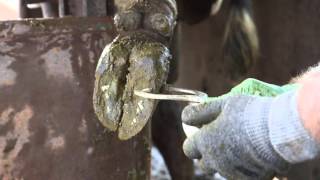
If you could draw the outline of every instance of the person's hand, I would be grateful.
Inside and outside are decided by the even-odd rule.
[[[247,95],[231,95],[213,99],[208,102],[200,104],[187,106],[183,111],[182,115],[182,119],[185,124],[201,127],[203,128],[184,142],[183,149],[186,155],[190,158],[200,160],[201,167],[208,173],[217,171],[223,176],[229,179],[271,179],[277,173],[281,173],[287,170],[289,165],[274,149],[270,141],[268,125],[268,111],[274,99],[271,97],[263,97]]]
[[[296,89],[300,86],[297,84],[287,84],[283,86],[280,86],[272,84],[267,83],[253,78],[248,78],[236,86],[231,89],[228,93],[221,96],[219,97],[225,97],[237,95],[243,94],[241,95],[251,95],[265,97],[274,97],[289,91],[292,90]],[[217,98],[215,97],[210,97],[205,101],[208,102]]]

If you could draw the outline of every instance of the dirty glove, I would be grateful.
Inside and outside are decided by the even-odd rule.
[[[298,115],[296,101],[296,87],[287,87],[277,95],[269,95],[277,97],[263,97],[255,95],[251,95],[254,91],[249,86],[249,91],[243,91],[237,95],[231,94],[212,99],[208,102],[196,105],[190,105],[185,108],[182,114],[182,119],[184,123],[195,126],[202,126],[201,130],[185,141],[183,148],[186,155],[191,158],[200,159],[200,163],[203,169],[208,173],[217,171],[223,176],[229,179],[271,179],[276,173],[280,174],[286,171],[291,163],[297,163],[312,158],[315,154],[313,146],[313,142],[301,123]],[[262,92],[260,88],[254,93]],[[265,87],[258,83],[258,87]],[[258,95],[265,95],[263,92]],[[295,153],[298,149],[300,153]],[[310,147],[305,149],[302,147]]]

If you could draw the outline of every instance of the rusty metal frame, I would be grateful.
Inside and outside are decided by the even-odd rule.
[[[146,127],[140,135],[128,141],[119,141],[115,135],[106,131],[97,120],[92,110],[92,92],[96,62],[104,46],[112,40],[116,34],[114,30],[112,20],[105,18],[68,18],[44,20],[28,20],[0,22],[0,136],[0,179],[97,179],[108,179],[112,180],[131,179],[149,179],[150,169],[150,126]]]

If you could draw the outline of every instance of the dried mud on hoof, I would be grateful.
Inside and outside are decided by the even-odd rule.
[[[126,140],[134,136],[140,132],[152,116],[154,110],[156,105],[156,101],[142,98],[134,95],[134,90],[141,90],[147,88],[151,88],[155,93],[159,92],[161,87],[165,84],[169,71],[169,60],[171,56],[167,47],[160,43],[150,40],[140,40],[148,38],[137,38],[130,36],[118,38],[113,42],[106,46],[100,58],[96,71],[96,78],[93,99],[95,113],[96,113],[99,120],[105,127],[111,131],[117,131],[119,139]]]

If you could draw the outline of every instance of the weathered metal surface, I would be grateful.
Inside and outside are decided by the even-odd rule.
[[[149,154],[150,150],[149,131],[148,125],[139,136],[125,142],[119,141],[115,135],[106,131],[99,122],[93,112],[92,101],[94,78],[94,73],[97,61],[103,47],[112,40],[115,34],[111,21],[107,18],[66,18],[57,20],[35,20],[0,22],[0,179],[50,180],[63,179],[92,179],[96,180],[103,179],[119,180],[126,179],[149,179]]]

